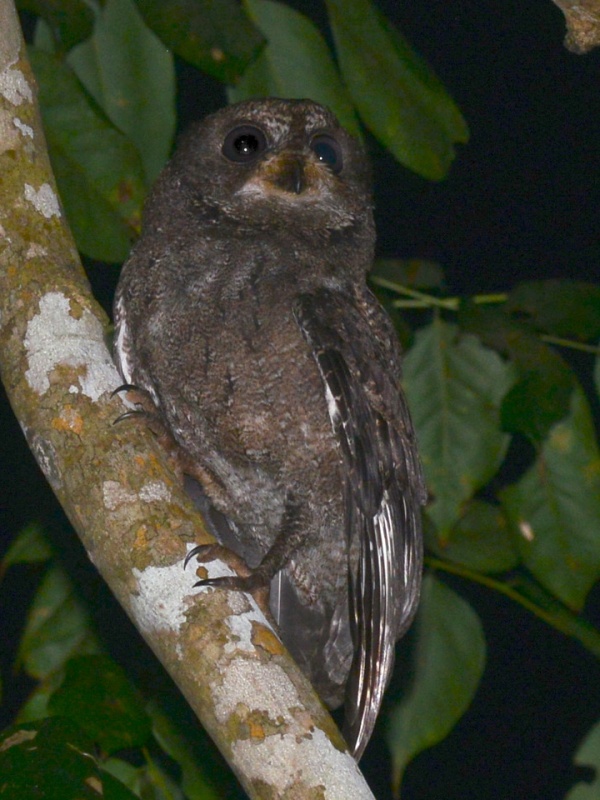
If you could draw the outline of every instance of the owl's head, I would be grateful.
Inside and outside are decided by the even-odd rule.
[[[193,126],[183,137],[170,164],[159,182],[164,192],[170,182],[176,181],[178,190],[183,190],[190,203],[197,209],[199,219],[214,214],[215,221],[230,221],[245,228],[320,229],[340,230],[362,224],[371,227],[370,169],[363,147],[340,124],[327,108],[308,100],[287,100],[270,98],[243,102],[223,109]]]

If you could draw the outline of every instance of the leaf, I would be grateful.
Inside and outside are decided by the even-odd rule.
[[[505,397],[502,407],[501,419],[503,428],[512,433],[521,433],[528,437],[534,445],[540,445],[545,439],[553,425],[565,417],[569,410],[570,399],[575,383],[575,375],[562,358],[541,343],[522,339],[521,344],[527,347],[530,355],[535,351],[538,355],[537,363],[530,368],[522,368],[519,379]]]
[[[91,34],[94,20],[94,15],[89,3],[84,0],[18,0],[17,6],[20,10],[30,12],[44,19],[52,32],[55,43],[59,45],[62,50],[68,50],[79,42],[84,40]]]
[[[152,721],[153,735],[164,751],[175,760],[181,769],[181,787],[187,797],[205,800],[218,800],[227,793],[226,788],[231,779],[230,774],[209,774],[217,772],[211,762],[210,753],[203,738],[207,734],[201,729],[187,729],[183,727],[176,709],[171,708],[167,714],[161,706],[166,698],[162,697],[160,706],[155,700],[151,700],[147,708]]]
[[[582,340],[597,339],[600,335],[600,286],[588,283],[565,280],[546,280],[520,283],[509,295],[506,306],[507,312],[534,325],[536,329],[561,337],[575,337]]]
[[[417,619],[417,639],[414,663],[414,677],[412,686],[392,712],[386,739],[391,752],[393,764],[393,785],[397,796],[404,771],[407,765],[418,753],[442,740],[465,712],[474,697],[485,666],[485,640],[480,620],[470,605],[453,591],[430,574],[425,578],[422,597]]]
[[[52,163],[64,207],[79,249],[92,258],[110,262],[121,262],[126,258],[140,225],[142,204],[145,193],[143,173],[139,156],[134,146],[96,112],[70,67],[50,54],[31,48],[28,53],[40,87],[39,96],[44,126]]]
[[[588,591],[600,576],[600,545],[598,535],[600,520],[600,456],[589,406],[582,391],[578,389],[573,393],[569,417],[553,427],[534,465],[517,484],[510,487],[502,493],[501,498],[508,517],[517,534],[518,546],[524,562],[541,584],[572,608],[581,609]]]
[[[92,37],[71,51],[67,60],[85,87],[115,126],[135,144],[141,156],[148,185],[154,181],[169,156],[175,131],[175,73],[172,55],[144,23],[133,0],[108,0],[97,16]]]
[[[579,783],[571,789],[564,800],[597,800],[600,795],[600,721],[591,729],[579,747],[575,755],[574,762],[577,765],[590,768],[595,770],[595,779],[590,783]]]
[[[512,433],[523,433],[537,446],[543,442],[552,426],[568,414],[572,392],[576,384],[575,375],[563,358],[501,309],[482,308],[471,302],[461,304],[459,322],[462,329],[476,334],[487,344],[505,355],[517,369],[519,377],[504,399],[502,406],[502,427]]]
[[[369,0],[326,0],[342,76],[364,123],[401,163],[427,178],[438,180],[446,175],[454,156],[454,141],[467,142],[468,130],[463,117],[433,72]]]
[[[71,719],[108,753],[145,744],[151,733],[150,719],[146,713],[141,698],[120,667],[105,655],[86,655],[73,658],[68,661],[63,682],[50,701],[50,712]]]
[[[135,796],[114,778],[101,771],[92,755],[93,743],[70,721],[59,718],[50,718],[38,722],[14,726],[3,733],[0,742],[0,774],[2,778],[0,793],[4,800],[97,800],[101,797],[111,800],[136,800]]]
[[[29,612],[23,636],[19,648],[18,660],[25,665],[27,672],[34,678],[42,679],[61,668],[74,653],[89,652],[98,648],[91,628],[88,613],[75,595],[72,585],[63,570],[54,566],[48,572],[39,586]]]
[[[341,124],[358,137],[360,130],[352,106],[325,41],[318,30],[308,18],[286,5],[272,0],[245,0],[244,4],[249,16],[267,39],[267,44],[255,62],[248,67],[237,85],[227,89],[230,103],[254,97],[271,96],[290,98],[309,98],[330,108],[337,116]]]
[[[574,613],[530,576],[522,571],[511,574],[510,578],[506,581],[512,592],[515,592],[528,602],[523,605],[533,604],[534,608],[530,607],[538,617],[557,630],[577,640],[598,659],[600,659],[600,630],[588,621],[581,615]]]
[[[404,382],[418,438],[420,452],[429,488],[435,498],[426,511],[436,525],[443,541],[462,513],[463,504],[495,473],[506,451],[509,439],[500,429],[500,408],[502,400],[514,380],[514,372],[497,354],[482,345],[473,335],[460,335],[457,327],[436,318],[433,323],[417,332],[414,344],[404,360]]]
[[[34,521],[26,525],[19,533],[10,546],[2,560],[2,571],[12,565],[23,563],[40,563],[49,560],[52,554],[51,549],[44,535],[43,529],[40,523]]]
[[[236,0],[160,0],[136,0],[138,8],[146,23],[161,39],[168,48],[201,70],[225,83],[232,83],[239,79],[247,67],[255,59],[265,42]]]
[[[428,548],[441,557],[453,562],[463,565],[474,571],[485,573],[501,572],[511,570],[519,563],[519,555],[512,537],[509,532],[507,521],[500,507],[475,499],[468,506],[465,513],[449,533],[447,540],[441,542],[433,535],[427,537]]]
[[[185,794],[168,774],[155,763],[147,750],[144,754],[147,763],[140,767],[135,767],[125,761],[115,758],[110,758],[103,763],[104,770],[133,792],[138,797],[148,800],[184,800],[185,797],[196,798],[203,800],[211,800],[210,795],[202,794],[193,795]]]

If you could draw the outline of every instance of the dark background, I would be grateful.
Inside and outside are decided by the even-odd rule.
[[[472,132],[469,144],[461,147],[448,180],[432,184],[404,170],[370,138],[369,143],[374,165],[380,255],[433,258],[444,267],[449,292],[463,294],[507,290],[521,280],[556,277],[600,281],[600,242],[598,216],[600,201],[600,52],[578,57],[563,48],[564,18],[552,0],[487,2],[465,0],[400,3],[395,0],[379,0],[379,5],[434,68],[464,113]],[[562,800],[576,779],[591,778],[592,772],[573,767],[572,756],[582,737],[600,717],[600,664],[578,644],[555,633],[514,605],[479,588],[455,581],[451,584],[476,606],[488,635],[488,661],[483,683],[471,708],[446,741],[416,759],[406,774],[402,800],[516,800]],[[20,431],[3,397],[0,415],[2,430],[2,547],[34,513],[53,528],[66,551],[75,549],[81,586],[94,586],[96,581],[51,494],[27,450]],[[34,581],[28,569],[13,570],[0,587],[1,649],[13,648]],[[180,63],[180,112],[184,121],[199,116],[224,104],[223,88]],[[388,797],[388,766],[381,763],[382,742],[375,740],[362,763],[379,799]],[[108,307],[117,275],[116,268],[89,264],[90,277],[100,299]],[[292,3],[327,29],[323,8],[313,0]],[[586,614],[600,626],[600,591],[594,591]],[[99,617],[109,615],[111,628],[117,628],[114,609],[98,608]],[[131,650],[132,634],[124,620],[121,638]],[[140,660],[153,658],[141,643],[138,649]],[[14,697],[14,680],[7,674],[3,676]],[[0,711],[8,719],[12,708],[9,700]]]

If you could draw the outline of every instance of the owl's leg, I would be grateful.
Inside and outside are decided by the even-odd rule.
[[[306,535],[306,527],[303,512],[303,506],[292,493],[288,492],[279,533],[275,541],[258,566],[252,569],[247,566],[243,560],[221,545],[198,546],[189,552],[185,561],[185,566],[194,555],[201,561],[206,562],[222,557],[226,562],[230,562],[235,569],[243,574],[202,579],[194,586],[209,586],[252,592],[268,587],[272,579],[288,562]]]

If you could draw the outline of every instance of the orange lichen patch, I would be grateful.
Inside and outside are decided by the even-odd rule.
[[[284,648],[282,644],[273,632],[263,624],[256,622],[252,622],[252,642],[256,647],[260,647],[272,655],[279,655],[284,652]]]
[[[52,426],[55,430],[62,431],[70,431],[78,435],[82,434],[83,426],[83,419],[71,405],[65,405],[59,416],[52,420]]]
[[[248,723],[248,732],[251,739],[260,741],[264,740],[266,735],[264,727],[258,722],[249,718]]]
[[[134,458],[134,463],[135,463],[137,467],[142,468],[144,467],[146,463],[146,459],[144,456],[140,455],[136,455]]]
[[[134,543],[134,547],[138,548],[142,548],[146,547],[148,539],[148,529],[146,525],[141,525],[136,531]]]

